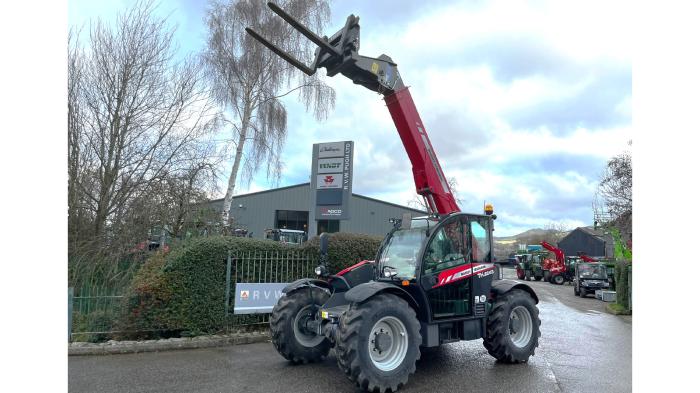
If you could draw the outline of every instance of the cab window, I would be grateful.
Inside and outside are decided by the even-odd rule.
[[[467,230],[463,222],[458,219],[456,219],[451,222],[445,224],[436,232],[427,248],[425,252],[423,264],[424,268],[424,273],[431,274],[456,266],[466,263],[468,255],[466,251],[466,234]]]
[[[486,219],[479,219],[470,222],[470,230],[471,234],[470,238],[471,242],[471,254],[472,262],[491,262],[489,235],[488,232],[488,223]]]

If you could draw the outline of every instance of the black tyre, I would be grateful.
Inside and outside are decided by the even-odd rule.
[[[540,325],[539,312],[534,300],[527,292],[519,289],[514,289],[496,297],[491,313],[487,320],[487,331],[483,343],[489,354],[500,362],[507,363],[522,363],[527,362],[530,356],[534,355],[535,349],[539,345]]]
[[[394,392],[407,383],[409,376],[416,371],[415,363],[420,357],[419,347],[421,343],[420,326],[415,313],[406,301],[397,296],[389,294],[380,294],[361,304],[352,304],[349,309],[341,318],[337,335],[336,352],[339,368],[362,389],[372,392]]]
[[[294,363],[306,363],[318,361],[328,354],[331,344],[325,336],[320,336],[304,328],[304,322],[314,318],[319,307],[327,301],[329,294],[321,289],[312,287],[310,288],[303,288],[287,294],[281,297],[273,309],[270,320],[272,343],[279,353],[286,359]]]
[[[565,280],[563,276],[564,275],[558,274],[554,276],[553,276],[552,280],[554,284],[559,285],[563,285],[565,281]]]
[[[535,281],[539,281],[542,280],[542,276],[535,276],[534,279]]]
[[[531,271],[529,270],[525,270],[525,279],[526,281],[530,281],[531,279]]]
[[[586,297],[587,293],[585,289],[584,288],[580,288],[579,291],[579,296],[582,298]]]
[[[580,293],[578,288],[575,284],[574,286],[574,292],[575,296],[579,296],[579,292]]]

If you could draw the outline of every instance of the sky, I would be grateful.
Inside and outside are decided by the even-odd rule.
[[[608,159],[619,153],[632,150],[632,101],[631,30],[623,27],[629,11],[627,2],[509,1],[333,1],[331,21],[322,34],[330,35],[342,27],[348,14],[360,15],[361,35],[360,55],[375,57],[386,53],[397,63],[404,82],[409,88],[446,176],[456,178],[462,211],[481,213],[484,201],[493,204],[497,215],[495,236],[507,236],[556,223],[572,228],[592,224],[592,201],[600,176]],[[416,195],[410,164],[381,96],[338,76],[324,80],[336,90],[336,107],[327,120],[319,123],[291,95],[285,98],[288,114],[288,138],[283,152],[284,170],[277,184],[266,178],[263,170],[251,183],[238,186],[239,194],[310,181],[311,144],[345,140],[355,141],[354,193],[404,205]],[[181,57],[203,48],[206,31],[203,21],[207,6],[205,1],[162,0],[157,11],[177,27],[176,37]],[[68,26],[83,26],[98,17],[109,20],[135,1],[100,1],[68,0]]]

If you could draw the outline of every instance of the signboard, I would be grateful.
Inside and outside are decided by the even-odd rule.
[[[338,219],[343,220],[350,218],[349,205],[352,189],[352,178],[354,143],[350,141],[323,143],[313,145],[310,219],[309,234],[312,235],[316,233],[316,220]]]
[[[342,157],[344,149],[344,142],[335,142],[333,143],[318,144],[318,158],[337,157]]]
[[[319,159],[318,164],[317,173],[323,174],[324,173],[336,173],[341,176],[342,176],[343,167],[344,161],[342,157],[337,158],[333,158]]]
[[[317,182],[316,189],[338,189],[342,188],[342,172],[337,174],[331,174],[317,175]]]
[[[289,284],[285,283],[236,283],[235,287],[234,314],[243,314],[270,313],[277,302],[282,295],[282,290]]]

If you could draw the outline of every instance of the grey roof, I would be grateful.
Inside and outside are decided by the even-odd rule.
[[[388,205],[396,207],[413,211],[417,213],[426,214],[428,213],[422,210],[409,207],[373,198],[358,194],[352,192],[352,196]],[[310,182],[276,188],[267,190],[244,194],[240,194],[234,195],[234,198],[261,194],[280,191],[282,190],[300,187],[310,187]],[[223,198],[210,200],[209,203],[214,202],[223,201]]]

